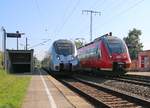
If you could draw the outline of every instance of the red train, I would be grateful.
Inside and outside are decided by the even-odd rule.
[[[128,70],[131,64],[131,60],[129,55],[127,46],[126,46],[125,42],[118,38],[119,37],[112,36],[112,33],[109,33],[95,39],[93,42],[89,43],[82,47],[77,50],[78,52],[78,56],[80,64],[80,68],[85,69],[91,70],[91,69],[112,71],[113,72],[121,72],[119,73],[126,72]]]

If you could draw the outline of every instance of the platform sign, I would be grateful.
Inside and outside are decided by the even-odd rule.
[[[7,37],[12,38],[21,38],[21,34],[19,33],[7,33]]]

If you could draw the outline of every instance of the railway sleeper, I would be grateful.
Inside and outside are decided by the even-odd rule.
[[[118,101],[122,101],[122,99],[120,98],[112,98],[114,99],[108,98],[101,98],[102,100],[107,102]]]
[[[129,104],[124,105],[126,104],[115,104],[111,105],[111,108],[137,108],[138,107],[139,108],[143,108],[138,106],[137,106],[131,103],[127,103]]]
[[[107,86],[105,86],[94,84],[90,82],[82,80],[77,78],[77,79],[81,81],[82,83],[87,84],[93,87],[95,87],[99,90],[106,91],[107,93],[111,93],[112,94],[113,92],[114,96],[121,97],[121,99],[125,100],[129,103],[136,103],[135,106],[144,106],[145,107],[150,105],[149,101],[142,98],[137,97],[128,95],[128,94],[122,92],[117,90],[116,92],[114,89]]]
[[[132,107],[136,107],[138,106],[133,103],[131,103],[127,101],[121,100],[123,101],[114,101],[110,100],[112,101],[104,100],[106,101],[102,100],[101,99],[102,102],[111,107],[116,107],[114,108],[119,107],[120,108],[125,107],[130,108],[128,107],[134,108]]]

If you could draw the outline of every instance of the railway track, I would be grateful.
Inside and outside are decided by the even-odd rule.
[[[105,85],[113,88],[116,89],[127,92],[127,93],[132,94],[145,98],[149,100],[150,98],[150,87],[148,82],[145,82],[148,80],[144,81],[137,81],[137,79],[135,79],[132,77],[134,79],[129,80],[124,78],[113,77],[107,76],[104,77],[100,76],[102,77],[98,76],[92,76],[80,75],[76,75],[76,77],[86,80],[96,83],[103,85]]]
[[[143,77],[139,76],[130,76],[127,75],[123,76],[119,76],[119,78],[121,78],[126,79],[139,81],[144,82],[150,83],[150,77],[148,78],[149,77],[145,77],[141,76]]]
[[[110,79],[120,81],[129,83],[138,85],[150,87],[150,80],[143,79],[131,77],[124,76],[120,76],[118,77],[108,78],[106,79]]]
[[[120,77],[123,77],[130,78],[139,80],[144,81],[149,81],[150,83],[150,77],[149,76],[145,76],[135,75],[125,75]]]
[[[69,79],[60,79],[61,82],[70,88],[74,91],[78,93],[88,100],[90,102],[96,107],[100,107],[117,108],[147,108],[145,107],[150,106],[150,101],[149,101],[139,98],[129,95],[126,94],[119,91],[117,91],[109,87],[100,85],[97,84],[92,82],[80,79],[75,78],[71,78]]]
[[[123,82],[129,83],[137,85],[150,87],[150,78],[145,77],[147,78],[143,77],[135,76],[127,76],[129,75],[121,76],[114,77],[110,76],[102,76],[104,77],[100,76],[95,76],[89,75],[91,76],[87,75],[81,75],[83,74],[79,75],[76,76],[82,76],[80,77],[87,78],[85,77],[92,79],[90,78],[94,78],[97,79],[95,78],[100,79],[98,78],[102,79],[113,80]]]

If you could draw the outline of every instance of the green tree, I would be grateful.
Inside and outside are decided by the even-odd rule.
[[[41,66],[43,67],[47,67],[49,62],[49,58],[47,56],[45,57],[44,58],[41,62]]]
[[[40,67],[40,62],[37,58],[37,57],[34,56],[33,58],[34,62],[34,66],[36,67]]]
[[[143,50],[143,46],[141,42],[140,44],[140,37],[142,33],[141,30],[136,30],[138,29],[133,28],[133,30],[130,30],[127,37],[124,37],[123,39],[126,43],[128,47],[131,59],[137,59],[138,55],[138,52]]]
[[[74,42],[75,44],[77,49],[83,46],[84,46],[85,42],[86,43],[84,38],[77,38]]]

